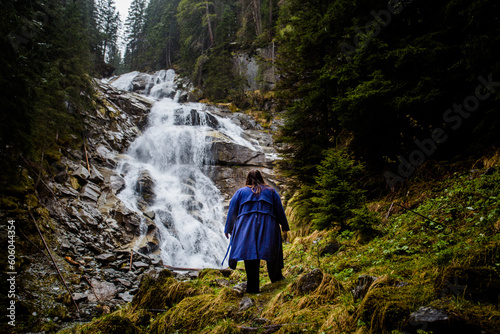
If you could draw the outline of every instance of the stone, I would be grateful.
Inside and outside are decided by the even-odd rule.
[[[155,183],[154,180],[148,171],[142,171],[140,177],[139,177],[135,186],[135,190],[140,199],[145,200],[143,201],[149,205],[152,205],[154,202],[156,196],[154,190]]]
[[[118,296],[120,298],[126,302],[132,302],[134,296],[129,293],[131,292],[127,291],[123,293],[119,293]]]
[[[141,261],[136,261],[138,262],[133,262],[133,265],[134,267],[139,269],[140,268],[149,268],[149,265]]]
[[[81,166],[80,166],[73,172],[73,176],[74,176],[80,179],[85,181],[86,180],[90,177],[90,175],[89,171],[85,168]]]
[[[246,310],[252,307],[253,306],[255,306],[255,303],[253,299],[246,296],[245,297],[244,296],[239,304],[239,311],[241,312]]]
[[[426,332],[441,333],[451,333],[448,314],[443,310],[436,309],[431,307],[420,307],[417,311],[410,314],[409,320],[408,324],[415,329],[425,330]],[[410,331],[413,328],[409,328]]]
[[[377,277],[366,275],[362,275],[358,277],[358,279],[357,286],[352,290],[352,294],[353,294],[355,300],[358,299],[363,299],[371,285],[377,280]]]
[[[82,189],[80,193],[80,198],[89,200],[96,203],[101,193],[100,188],[99,186],[91,182],[88,182]]]
[[[73,296],[73,300],[74,298],[75,302],[83,301],[83,300],[87,299],[87,294],[85,293],[74,293]]]
[[[313,291],[316,290],[321,283],[323,278],[323,274],[321,270],[317,268],[299,278],[296,283],[296,287],[299,292],[303,294],[305,294]]]
[[[113,193],[118,194],[125,186],[125,180],[121,177],[117,175],[111,175],[110,178],[110,188],[115,192]]]
[[[104,177],[95,166],[91,166],[91,171],[89,179],[91,181],[98,184],[104,182]]]
[[[120,278],[119,277],[116,281],[128,288],[132,286],[132,283],[130,281]]]
[[[86,211],[82,209],[79,209],[78,212],[77,219],[78,219],[85,225],[97,226],[98,224],[98,223],[91,214]]]
[[[232,289],[236,291],[240,296],[244,294],[246,291],[247,286],[247,282],[241,282],[243,283],[236,284]]]
[[[144,215],[152,220],[156,219],[155,218],[155,212],[153,211],[146,211],[148,212],[144,212]]]
[[[101,262],[108,263],[108,262],[112,262],[116,260],[116,254],[112,253],[104,253],[95,257],[95,259]]]
[[[109,301],[115,298],[117,294],[117,290],[114,284],[106,281],[99,281],[93,278],[91,281],[92,286],[87,292],[87,297],[90,302],[100,302]]]

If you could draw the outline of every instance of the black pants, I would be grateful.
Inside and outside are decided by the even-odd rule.
[[[245,270],[247,275],[247,284],[246,293],[259,293],[259,274],[260,260],[245,260],[244,262],[245,266]],[[282,275],[280,266],[273,262],[267,261],[267,269],[269,277],[272,283],[284,279]]]

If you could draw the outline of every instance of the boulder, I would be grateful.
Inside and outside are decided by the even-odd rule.
[[[109,301],[115,298],[117,294],[117,290],[114,284],[106,281],[99,281],[93,278],[91,281],[92,286],[87,292],[87,297],[90,302],[100,302]]]

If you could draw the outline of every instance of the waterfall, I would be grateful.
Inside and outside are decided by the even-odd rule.
[[[130,146],[127,153],[117,167],[117,172],[124,177],[127,186],[117,195],[128,208],[137,212],[151,211],[155,213],[154,220],[160,235],[160,252],[163,262],[168,265],[184,267],[219,267],[226,250],[228,243],[223,234],[224,222],[223,197],[216,186],[204,171],[212,162],[211,139],[210,134],[216,133],[248,148],[255,149],[252,143],[241,137],[242,129],[229,121],[209,112],[203,103],[178,103],[179,90],[176,93],[174,82],[175,74],[173,70],[163,70],[151,75],[141,74],[143,80],[147,80],[143,93],[156,100],[148,117],[148,126],[144,131]],[[124,75],[111,84],[119,89],[132,90],[132,82],[139,72],[133,72]],[[143,218],[142,238],[146,238],[147,227]]]

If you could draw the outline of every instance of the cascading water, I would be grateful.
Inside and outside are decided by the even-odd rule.
[[[211,163],[211,139],[206,135],[216,130],[221,134],[242,145],[254,149],[251,143],[240,137],[242,130],[234,124],[207,111],[205,105],[197,103],[179,104],[177,100],[179,93],[174,90],[175,71],[163,70],[150,77],[144,92],[157,100],[151,109],[148,128],[131,145],[126,156],[117,167],[118,173],[124,176],[127,186],[117,195],[129,209],[139,212],[151,211],[155,212],[155,223],[160,233],[160,249],[163,262],[168,265],[184,267],[219,267],[228,243],[223,234],[224,220],[223,199],[215,184],[204,174],[204,168]],[[131,90],[132,81],[139,73],[133,72],[121,77],[112,84],[117,88]],[[147,225],[143,224],[143,233],[142,238],[146,238]]]

